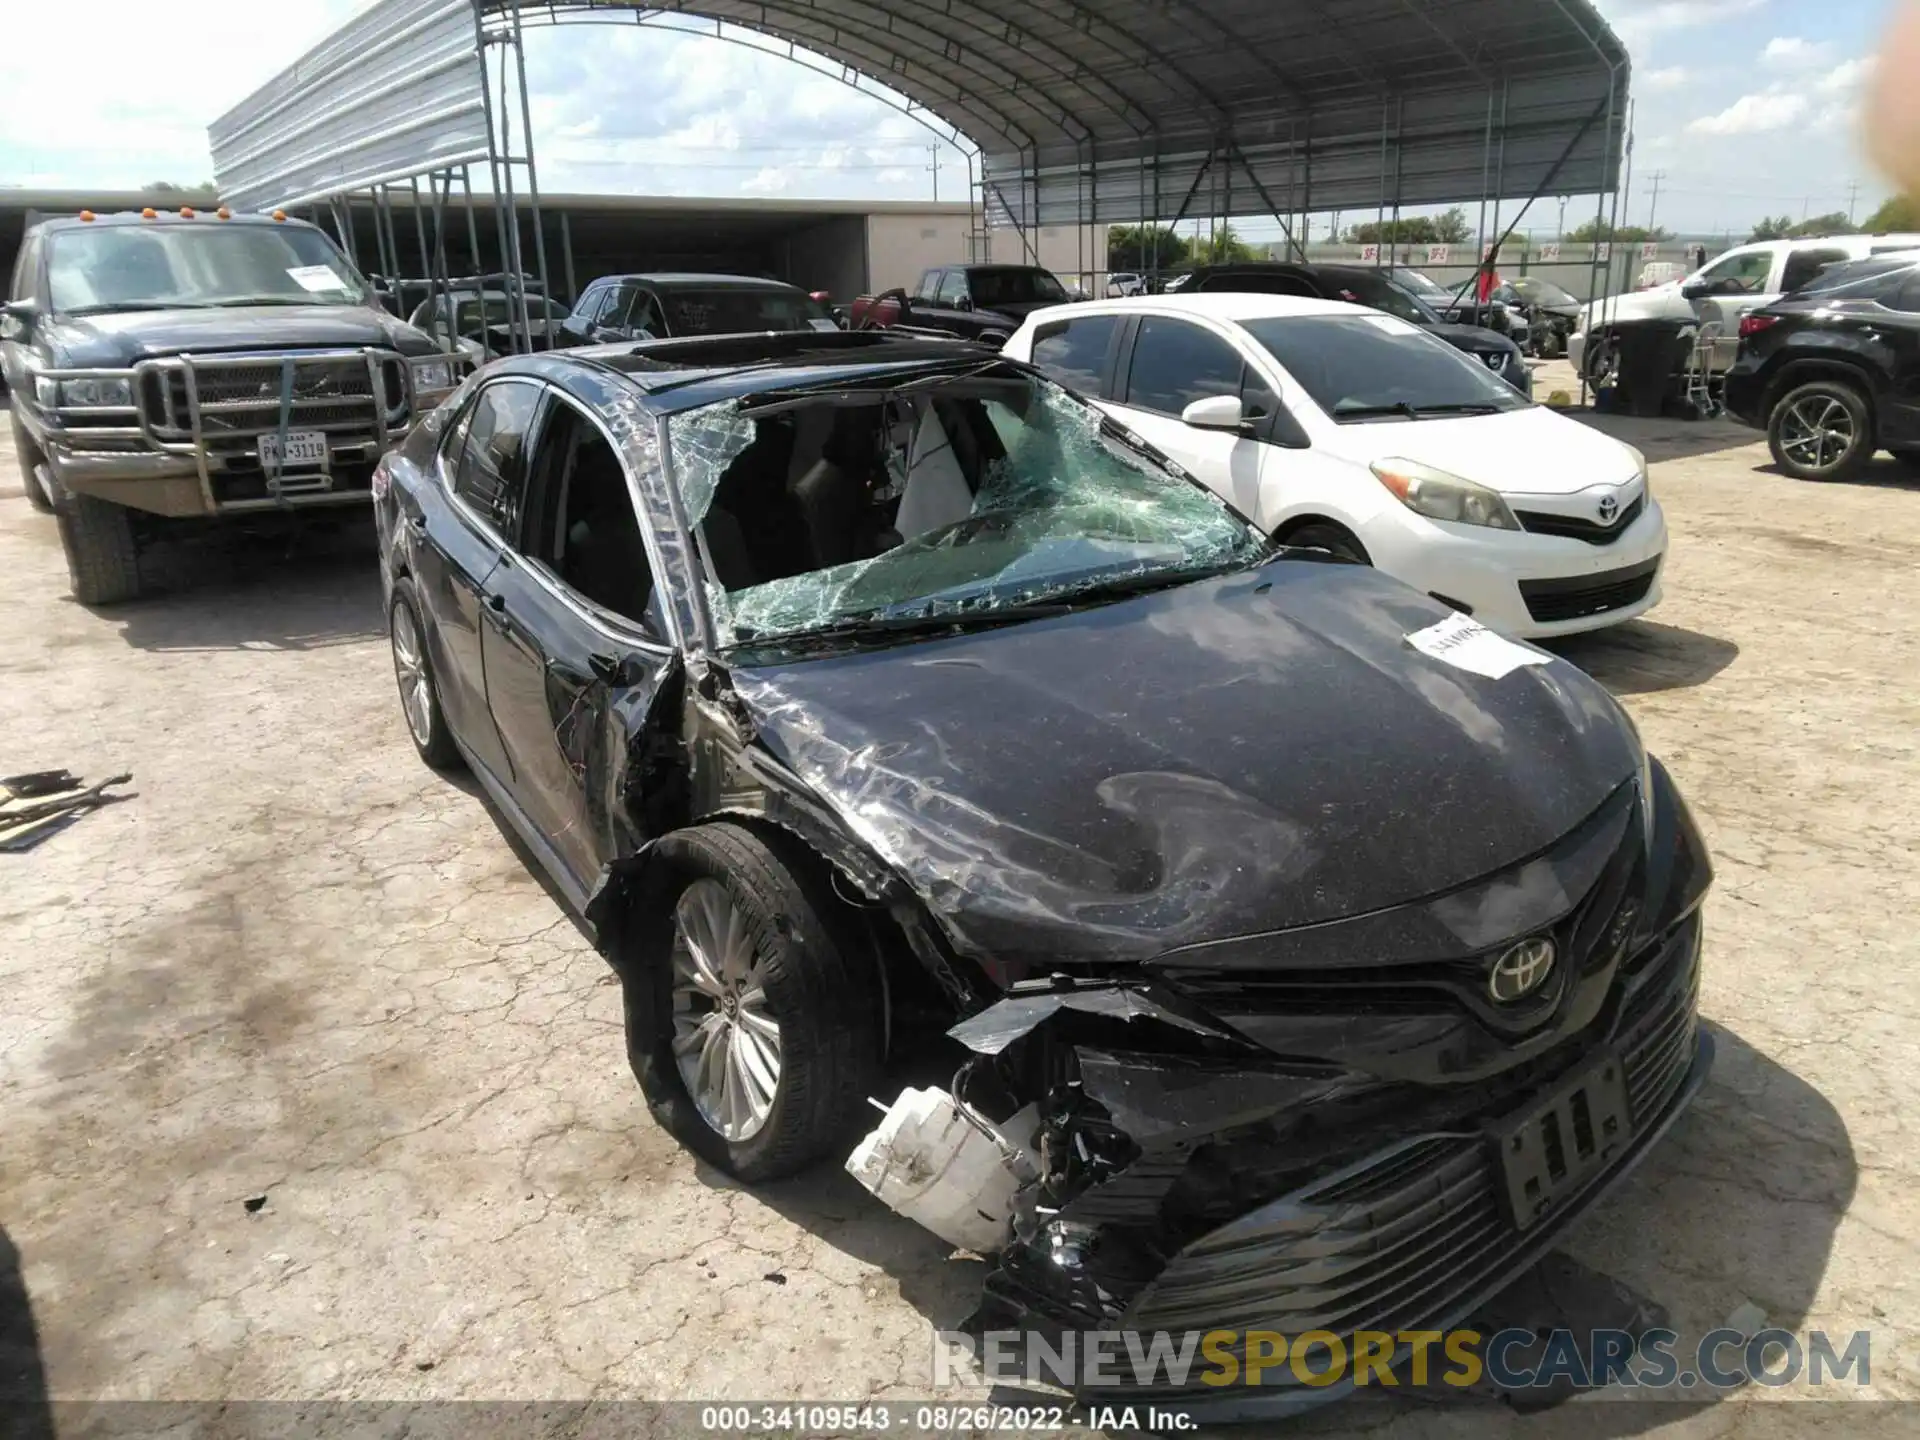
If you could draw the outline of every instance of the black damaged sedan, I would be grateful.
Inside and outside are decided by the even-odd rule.
[[[630,1059],[656,1118],[697,1153],[751,1181],[847,1150],[893,1062],[952,1053],[952,1103],[1019,1160],[1000,1228],[980,1324],[1054,1329],[1415,1331],[1457,1324],[1543,1252],[1658,1139],[1703,1082],[1712,1050],[1696,1019],[1707,857],[1682,801],[1608,693],[1568,663],[1493,635],[1373,570],[1275,546],[1158,454],[1038,373],[974,347],[848,333],[665,342],[506,359],[475,376],[381,465],[375,488],[394,656],[407,729],[429,765],[467,766],[590,927],[624,984]]]

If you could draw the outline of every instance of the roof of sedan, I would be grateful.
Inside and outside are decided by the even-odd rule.
[[[731,288],[779,291],[792,291],[800,288],[789,283],[766,277],[694,272],[637,272],[597,277],[596,285],[612,282],[637,282],[656,285],[677,286],[684,285],[705,288]]]
[[[653,408],[670,413],[777,389],[842,381],[850,384],[943,366],[988,363],[1001,358],[994,349],[958,341],[896,337],[881,331],[839,331],[744,334],[594,346],[522,357],[528,368],[549,372],[553,367],[584,362],[617,373],[650,398]]]
[[[1288,316],[1333,315],[1357,311],[1364,308],[1336,300],[1242,292],[1210,292],[1193,295],[1178,294],[1124,298],[1072,303],[1038,311],[1028,318],[1030,323],[1039,323],[1076,314],[1099,313],[1163,313],[1188,314],[1220,321],[1237,321]]]

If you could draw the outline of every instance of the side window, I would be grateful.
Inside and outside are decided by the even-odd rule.
[[[1908,312],[1920,312],[1920,267],[1908,273],[1897,289],[1890,287],[1879,296],[1881,302],[1890,308]]]
[[[665,634],[646,549],[620,460],[600,429],[570,404],[556,398],[533,460],[532,496],[523,553],[590,605],[636,624],[664,642]]]
[[[599,312],[603,309],[610,292],[610,287],[590,288],[580,299],[573,313],[580,324],[590,326],[598,321]]]
[[[924,272],[914,293],[914,298],[930,303],[934,302],[938,294],[941,281],[945,271],[938,269],[933,269]]]
[[[20,250],[12,277],[9,298],[18,300],[31,297],[37,277],[41,240],[37,233],[27,239]]]
[[[951,269],[946,271],[940,285],[937,298],[940,304],[948,306],[956,305],[968,297],[967,277],[964,269]]]
[[[1105,396],[1110,348],[1124,318],[1116,315],[1098,315],[1050,325],[1043,330],[1033,347],[1031,363],[1061,384],[1089,396]]]
[[[667,338],[671,333],[663,315],[659,298],[651,291],[637,289],[634,294],[625,327],[637,335],[643,331],[655,338]]]
[[[1278,395],[1269,383],[1251,364],[1243,366],[1242,381],[1240,390],[1245,414],[1251,419],[1262,418],[1271,413],[1280,404]]]
[[[452,477],[453,491],[503,538],[510,541],[515,534],[526,476],[524,464],[526,441],[541,398],[540,386],[526,381],[502,380],[483,388],[461,426],[463,433]]]
[[[1244,363],[1239,353],[1227,341],[1187,321],[1151,315],[1140,321],[1127,386],[1126,405],[1177,417],[1193,401],[1217,395],[1241,393]]]
[[[1849,257],[1846,251],[1835,248],[1798,249],[1790,253],[1785,264],[1781,285],[1782,292],[1792,292],[1808,285],[1826,265],[1847,261]]]
[[[1715,285],[1720,293],[1758,293],[1764,288],[1772,267],[1772,252],[1765,250],[1730,254],[1722,257],[1699,273],[1699,281]]]

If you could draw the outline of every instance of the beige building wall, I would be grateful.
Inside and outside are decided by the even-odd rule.
[[[983,247],[971,238],[975,214],[967,205],[930,205],[922,210],[893,209],[868,215],[869,282],[872,293],[898,287],[912,292],[925,270],[951,264],[990,260],[1002,264],[1030,264],[1032,259],[1017,230],[1009,228],[989,230]],[[1107,226],[1042,227],[1038,239],[1039,262],[1070,286],[1077,285],[1090,296],[1103,293]]]

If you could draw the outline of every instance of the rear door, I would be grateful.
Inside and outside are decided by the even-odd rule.
[[[426,639],[448,725],[477,761],[504,783],[511,771],[486,704],[482,634],[489,603],[488,584],[517,525],[525,442],[541,403],[541,385],[523,378],[502,378],[483,385],[451,432],[436,461],[440,483],[418,487],[419,513],[403,512],[414,533],[411,549],[416,583],[429,616]]]

